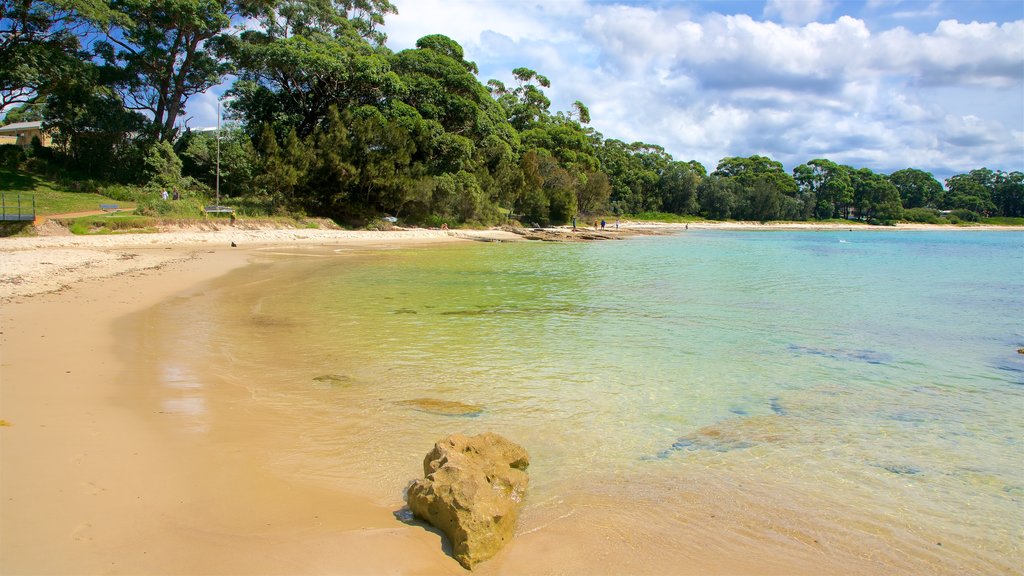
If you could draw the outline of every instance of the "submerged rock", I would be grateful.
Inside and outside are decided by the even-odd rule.
[[[420,398],[397,402],[400,404],[410,406],[421,411],[439,415],[477,417],[484,411],[482,407],[475,405],[458,402],[427,398]]]
[[[350,384],[354,382],[353,378],[347,375],[331,374],[327,374],[313,377],[315,382],[337,386]]]
[[[528,482],[526,471],[530,460],[525,449],[497,434],[486,433],[471,437],[454,434],[436,443],[424,460],[424,478],[414,481],[407,491],[406,500],[413,514],[443,531],[451,541],[453,557],[467,569],[494,556],[511,539]]]

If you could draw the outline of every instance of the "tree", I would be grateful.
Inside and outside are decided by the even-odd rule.
[[[853,200],[853,190],[847,168],[826,159],[815,159],[793,169],[793,176],[806,206],[811,206],[811,212],[816,218],[823,219],[845,216]],[[805,210],[805,216],[810,216]]]
[[[995,173],[986,168],[974,170],[967,174],[955,175],[946,180],[947,192],[944,199],[944,207],[948,208],[969,210],[981,214],[993,214],[997,209],[993,201],[992,192],[996,181]]]
[[[903,208],[933,207],[940,199],[943,191],[942,186],[931,173],[912,168],[908,168],[889,174],[889,180],[899,191],[902,202]]]
[[[548,78],[529,68],[521,67],[513,70],[513,75],[517,81],[517,87],[511,90],[507,89],[505,85],[499,81],[493,80],[488,81],[488,86],[492,94],[505,109],[508,114],[508,120],[517,130],[524,131],[545,120],[550,116],[549,110],[551,102],[540,88],[550,88],[550,82]]]
[[[272,38],[288,38],[295,35],[305,35],[315,31],[330,36],[346,35],[352,29],[360,38],[377,46],[382,46],[388,37],[377,28],[383,25],[387,14],[397,14],[397,8],[388,0],[238,0],[241,13],[244,17],[260,20],[260,27]]]
[[[129,182],[139,181],[142,171],[143,132],[148,124],[146,118],[139,113],[126,110],[120,98],[105,79],[106,70],[89,63],[80,62],[75,65],[75,73],[63,76],[52,85],[43,109],[43,127],[54,135],[53,145],[63,160],[72,167],[87,169],[97,177]]]
[[[793,177],[786,173],[781,163],[766,157],[756,155],[745,158],[739,157],[728,157],[720,161],[713,175],[732,180],[736,186],[734,190],[736,202],[732,210],[734,217],[764,221],[778,219],[794,219],[804,217],[809,211],[814,202],[810,197],[803,202],[797,199],[798,189],[797,184]]]
[[[154,135],[158,140],[171,141],[178,135],[175,124],[185,110],[185,104],[190,96],[204,92],[222,80],[229,67],[209,49],[208,42],[230,26],[230,0],[110,0],[110,7],[121,16],[118,24],[113,26],[101,21],[107,39],[96,44],[93,49],[109,65],[117,67],[122,73],[117,82],[128,109],[148,111],[152,115]]]
[[[47,2],[34,0],[0,0],[0,113],[13,104],[22,104],[44,98],[52,81],[66,73],[68,66],[81,59],[79,37],[87,26],[86,18],[111,18],[104,3],[85,0],[68,0]]]
[[[862,168],[851,172],[851,177],[854,193],[854,205],[859,217],[870,222],[874,221],[889,222],[899,219],[902,213],[902,205],[900,199],[899,192],[889,179],[883,175],[877,174],[866,168]]]
[[[698,198],[702,215],[712,219],[727,219],[731,217],[733,208],[736,202],[735,190],[736,184],[730,179],[712,174],[701,182],[698,188]]]
[[[580,213],[591,214],[604,210],[607,206],[610,195],[611,189],[607,175],[602,172],[593,172],[586,175],[584,183],[577,187],[577,208]]]
[[[228,55],[238,71],[238,80],[230,90],[236,97],[230,109],[239,115],[250,134],[260,129],[265,124],[270,124],[282,135],[293,127],[299,137],[309,136],[326,117],[332,106],[342,111],[361,106],[382,106],[401,94],[405,87],[390,68],[387,49],[373,47],[360,37],[355,28],[341,24],[335,36],[314,29],[300,28],[301,34],[284,37],[265,31],[246,31],[239,37],[223,37],[219,39],[221,52]]]
[[[696,214],[699,208],[697,196],[697,189],[706,173],[703,166],[697,162],[683,162],[673,161],[666,167],[657,184],[657,188],[661,201],[661,209],[668,212],[681,215]]]
[[[1001,216],[1014,217],[1024,217],[1024,173],[1017,171],[1008,173],[1000,172],[993,194],[993,200]]]

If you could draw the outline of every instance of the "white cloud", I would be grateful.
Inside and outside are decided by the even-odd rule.
[[[815,22],[831,13],[834,7],[833,3],[826,0],[768,0],[764,9],[764,17],[769,18],[778,18],[786,25],[800,25]]]

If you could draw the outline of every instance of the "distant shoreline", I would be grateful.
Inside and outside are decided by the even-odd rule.
[[[633,221],[620,221],[618,228],[610,221],[603,230],[580,225],[575,232],[568,226],[528,229],[493,228],[480,230],[398,229],[387,231],[355,231],[351,230],[238,226],[223,225],[205,228],[191,227],[167,228],[161,232],[79,236],[64,234],[0,238],[0,301],[56,291],[83,280],[103,278],[162,267],[170,263],[192,258],[200,251],[232,249],[232,243],[241,248],[264,248],[292,246],[335,245],[340,247],[361,248],[467,240],[484,241],[585,241],[617,239],[641,235],[669,235],[694,230],[759,231],[1024,231],[1024,226],[966,226],[919,224],[900,224],[893,226],[873,226],[861,224],[794,222],[727,222],[701,221],[689,223],[668,223]]]

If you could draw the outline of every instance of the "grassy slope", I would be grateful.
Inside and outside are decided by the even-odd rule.
[[[37,175],[0,167],[0,192],[4,192],[8,202],[21,192],[23,205],[31,206],[30,196],[34,195],[35,199],[37,216],[98,210],[100,204],[117,204],[124,208],[133,207],[128,203],[120,202],[95,193],[74,191],[60,184]]]

